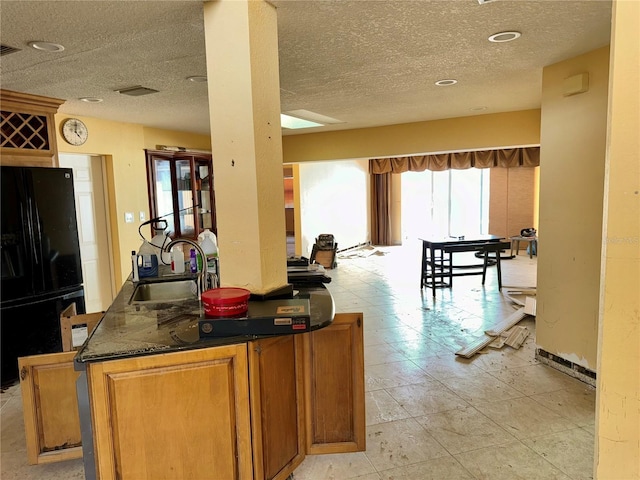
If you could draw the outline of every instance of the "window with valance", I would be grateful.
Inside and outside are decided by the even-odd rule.
[[[422,171],[426,170],[439,171],[450,169],[486,168],[500,167],[504,168],[523,167],[534,167],[539,166],[540,158],[540,147],[521,147],[521,148],[460,152],[454,152],[438,154],[370,159],[370,173],[374,174],[395,173],[402,173],[408,171]]]
[[[409,171],[418,172],[427,170],[436,171],[442,171],[452,169],[462,170],[472,168],[494,168],[537,167],[540,163],[540,146],[503,149],[485,150],[424,155],[370,159],[369,166],[371,177],[371,205],[372,217],[370,237],[372,243],[376,245],[390,245],[391,237],[391,213],[390,209],[391,187],[390,175]]]

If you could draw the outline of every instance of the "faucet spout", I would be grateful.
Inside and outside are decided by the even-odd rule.
[[[202,293],[206,290],[207,275],[208,273],[206,256],[202,249],[198,243],[192,240],[184,238],[177,238],[168,243],[164,248],[165,251],[170,252],[171,248],[175,245],[179,243],[185,243],[190,245],[196,249],[200,255],[202,259],[202,269],[198,276],[197,280],[198,292],[198,298],[200,301]]]

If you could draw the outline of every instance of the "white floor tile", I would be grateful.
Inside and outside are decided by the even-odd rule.
[[[489,447],[462,453],[454,456],[477,479],[504,480],[520,479],[525,480],[571,480],[571,478],[533,451],[521,443],[516,442],[498,447]]]
[[[430,459],[449,456],[445,449],[421,426],[413,419],[406,419],[382,424],[374,425],[367,428],[367,446],[366,455],[378,472],[400,466],[404,466],[425,461]]]

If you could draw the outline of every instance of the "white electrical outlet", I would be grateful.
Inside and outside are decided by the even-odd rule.
[[[134,216],[133,212],[125,212],[125,223],[133,223],[134,219]]]
[[[142,223],[143,222],[146,220],[146,215],[144,211],[140,211],[139,214],[139,219]]]

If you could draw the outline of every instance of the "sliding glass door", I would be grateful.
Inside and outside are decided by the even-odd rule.
[[[449,170],[437,172],[428,171],[418,172],[406,172],[401,174],[402,186],[402,239],[413,239],[423,236],[436,237],[458,236],[488,233],[489,203],[489,181],[490,169],[470,169],[461,170]]]

